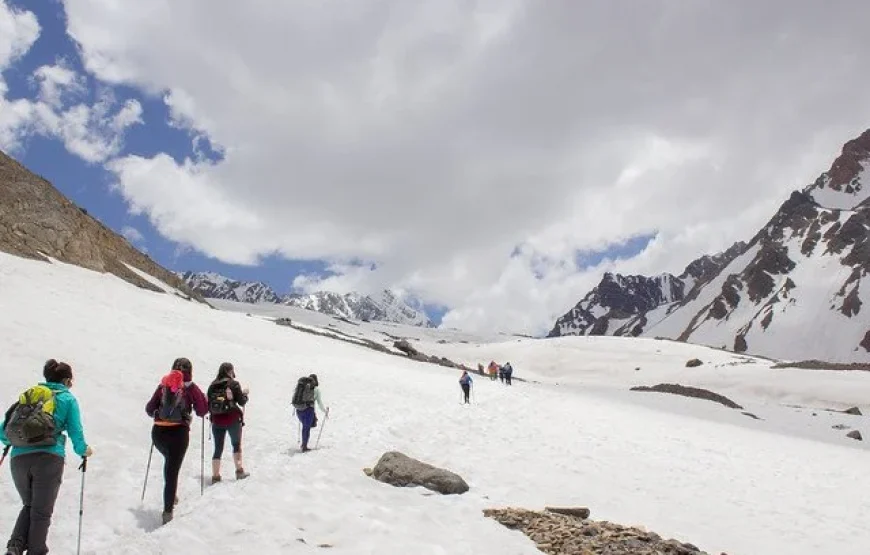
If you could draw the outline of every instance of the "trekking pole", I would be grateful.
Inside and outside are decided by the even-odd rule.
[[[329,412],[327,409],[326,415],[322,424],[321,424],[317,439],[315,445],[315,450],[319,444],[320,438],[321,436],[326,423],[328,420],[329,416]]]
[[[82,533],[83,511],[84,498],[85,482],[85,478],[87,466],[87,457],[83,457],[82,462],[79,468],[82,472],[82,476],[80,496],[78,531],[77,548],[77,554],[81,554],[81,541]]]
[[[205,419],[203,416],[202,421],[201,448],[201,496],[204,495],[204,482],[205,484],[204,476],[205,476],[204,472],[205,450],[204,452],[205,438]]]
[[[154,443],[152,441],[151,447],[149,453],[148,462],[146,468],[145,478],[143,486],[142,495],[142,501],[144,502],[145,493],[147,485],[148,477],[150,470],[150,464],[151,464],[154,447]]]
[[[0,465],[1,467],[6,458],[8,453],[10,450],[11,446],[6,446],[4,450],[3,449],[2,457],[0,457]]]

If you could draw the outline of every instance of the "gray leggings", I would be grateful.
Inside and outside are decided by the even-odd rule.
[[[212,428],[214,439],[215,448],[214,449],[213,460],[217,460],[221,459],[224,447],[225,437],[228,432],[232,446],[233,453],[241,453],[241,447],[242,426],[240,421],[237,421],[228,427],[220,427],[213,425]]]
[[[10,464],[13,481],[23,503],[7,547],[28,548],[27,553],[31,555],[43,555],[49,552],[46,542],[56,499],[62,482],[64,467],[64,458],[47,452],[36,452],[16,456],[11,459]]]

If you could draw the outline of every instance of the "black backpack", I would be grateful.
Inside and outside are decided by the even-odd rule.
[[[302,376],[298,381],[291,402],[294,408],[298,410],[303,410],[309,407],[313,406],[315,400],[314,391],[315,387],[314,380],[308,376]]]
[[[168,385],[161,385],[161,401],[157,413],[157,419],[164,422],[177,423],[182,424],[188,420],[189,412],[185,396],[185,390],[183,387],[178,389],[174,394]]]
[[[5,416],[5,433],[11,445],[18,447],[46,447],[56,445],[58,439],[54,416],[57,392],[43,385],[38,385],[29,389],[20,395],[19,400],[10,407]]]
[[[230,388],[231,382],[227,381],[221,381],[210,384],[207,394],[210,414],[215,415],[229,414],[237,405],[235,401],[232,397],[232,393]]]

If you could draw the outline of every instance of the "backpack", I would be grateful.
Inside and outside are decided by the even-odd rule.
[[[182,387],[173,393],[170,387],[166,385],[161,385],[161,401],[157,413],[156,418],[161,421],[181,424],[186,422],[188,414],[187,405],[185,395],[185,389]]]
[[[207,393],[209,406],[209,412],[213,415],[220,415],[230,413],[236,406],[230,386],[230,382],[217,382],[210,385]]]
[[[313,405],[315,400],[314,391],[315,388],[313,379],[307,376],[299,378],[291,402],[294,408],[298,410],[303,410]]]
[[[57,444],[57,432],[54,417],[57,392],[44,385],[37,385],[27,390],[20,395],[18,402],[12,405],[6,415],[5,433],[11,445],[18,447],[49,447]]]

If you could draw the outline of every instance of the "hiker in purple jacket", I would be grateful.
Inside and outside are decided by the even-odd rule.
[[[208,412],[208,400],[201,390],[192,380],[192,363],[186,358],[179,358],[174,361],[171,371],[163,378],[146,406],[146,413],[155,420],[152,429],[153,446],[165,457],[164,472],[165,477],[163,523],[165,524],[172,520],[174,506],[177,501],[177,487],[178,477],[189,443],[189,435],[193,409],[199,417],[204,417]]]

